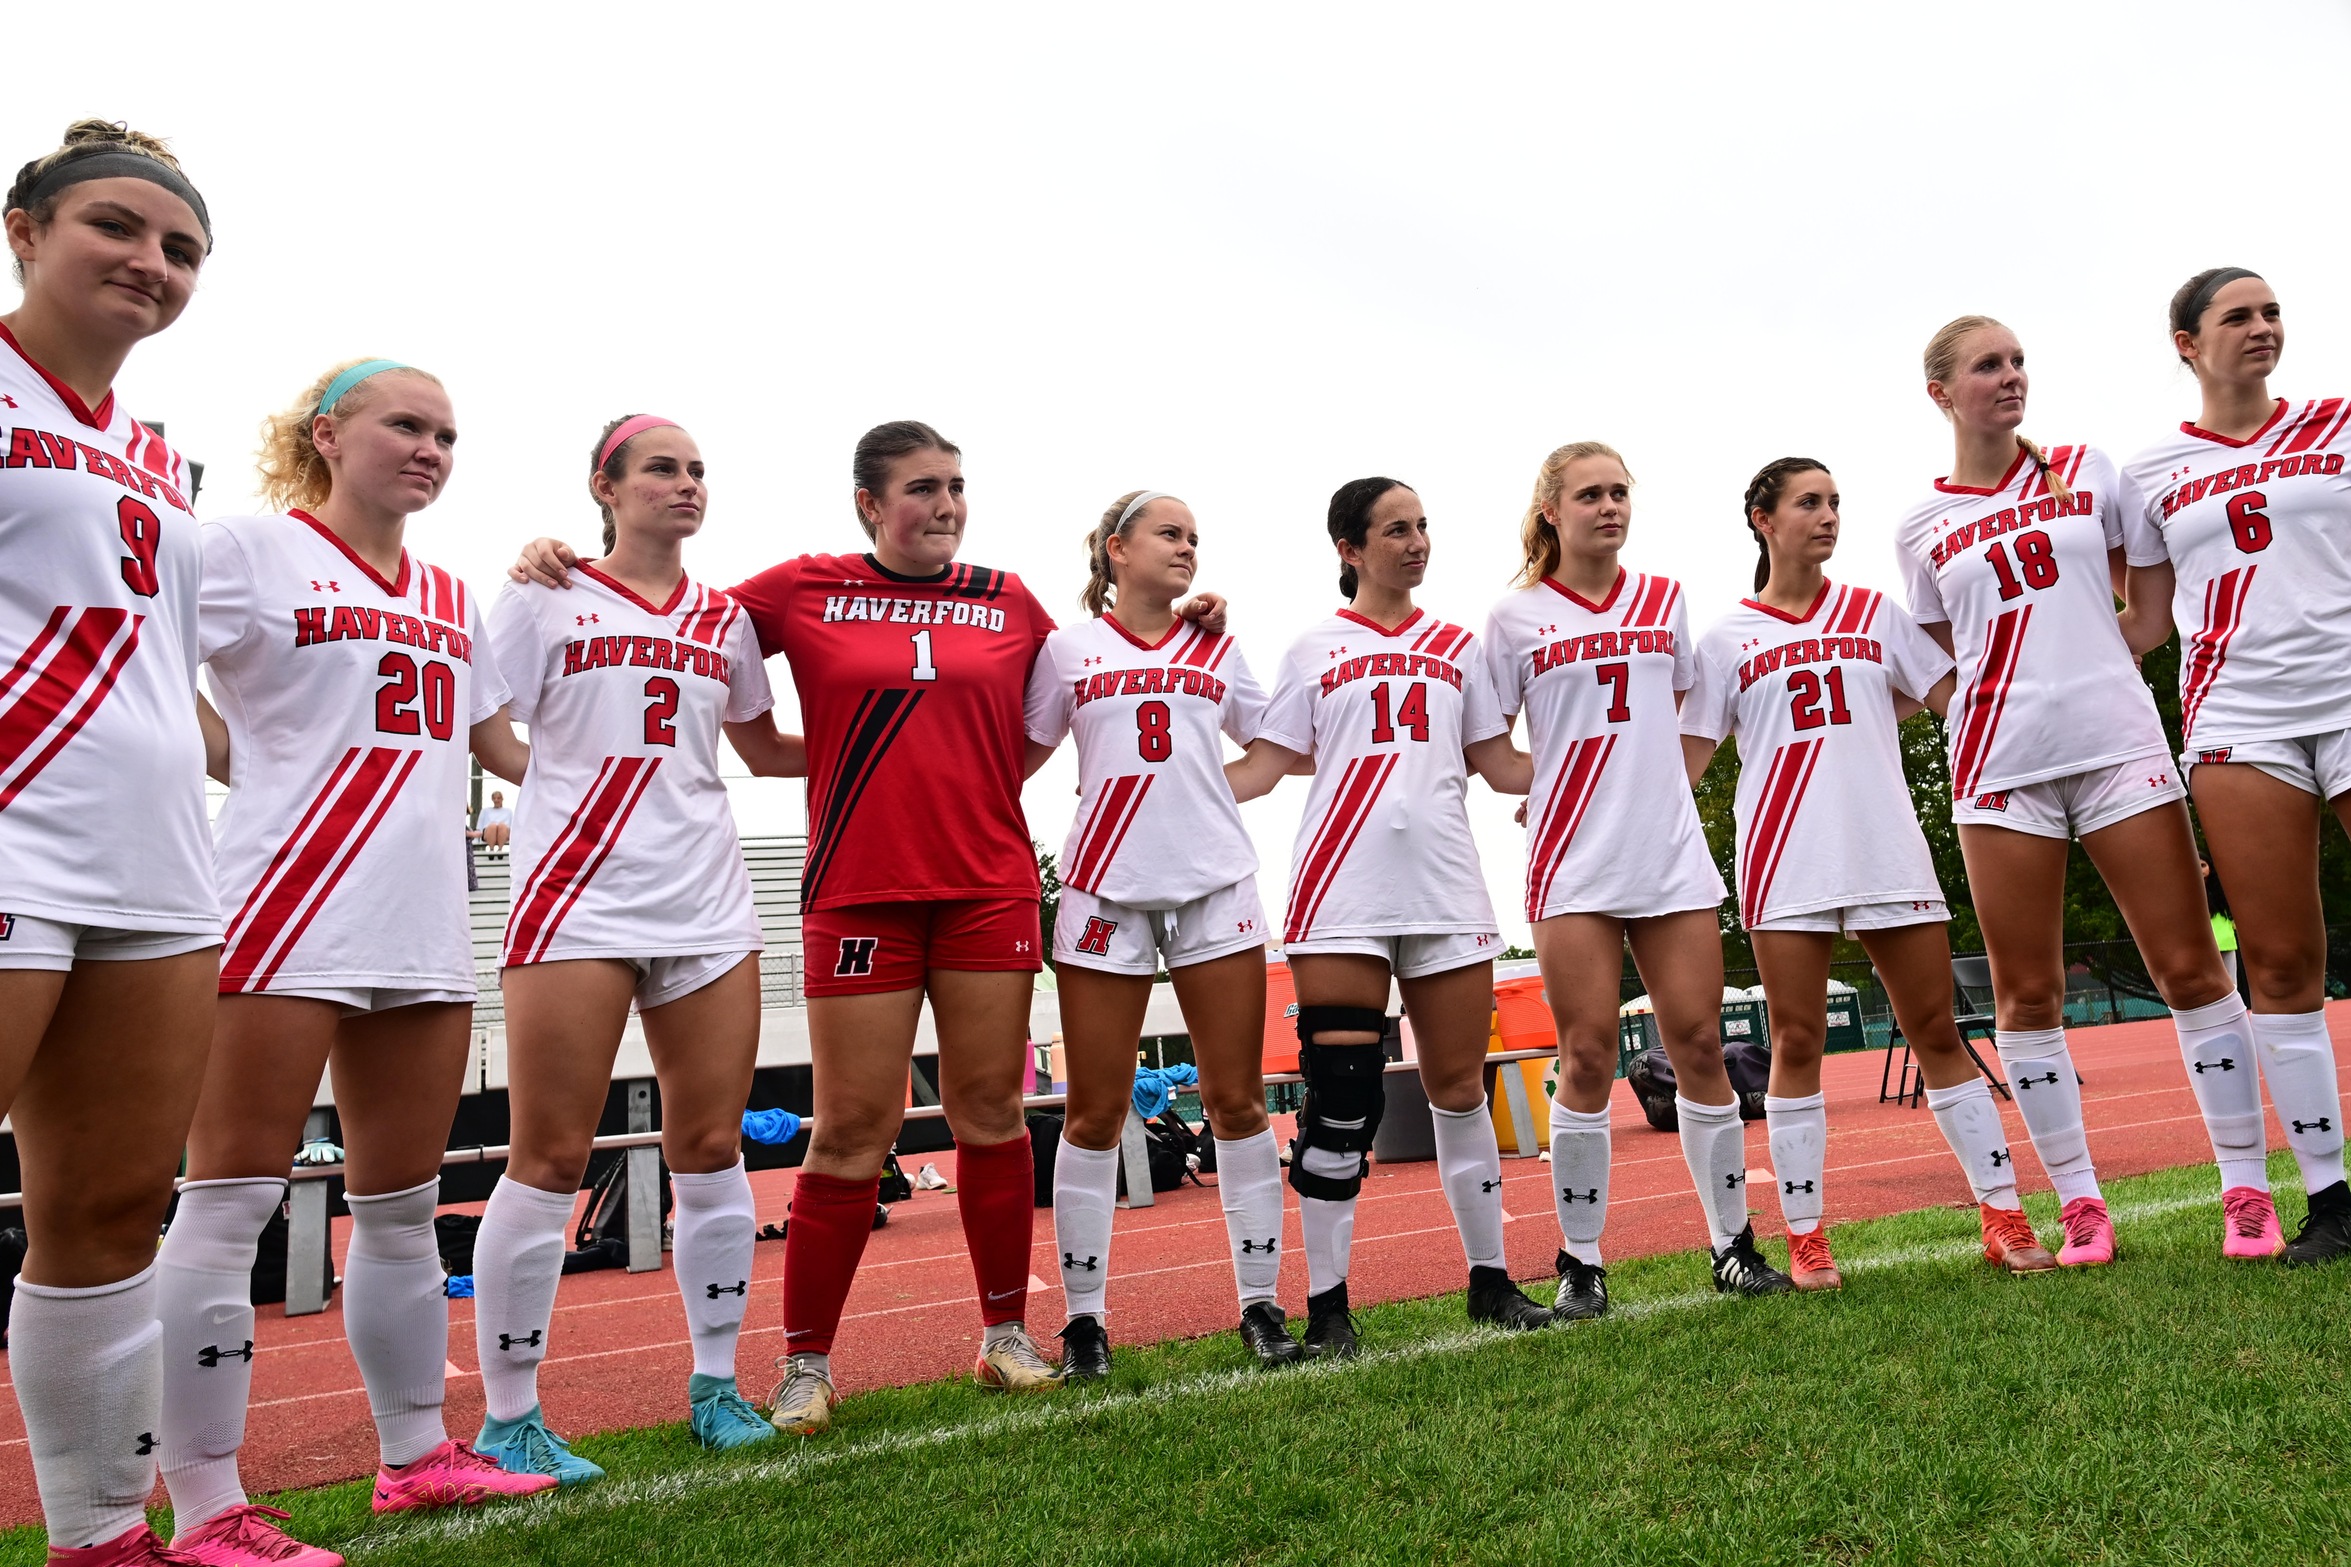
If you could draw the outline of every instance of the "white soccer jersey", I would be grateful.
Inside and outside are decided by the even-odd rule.
[[[1174,909],[1255,874],[1257,858],[1222,770],[1226,758],[1219,732],[1244,746],[1256,736],[1267,699],[1232,638],[1211,636],[1181,621],[1155,644],[1144,644],[1109,614],[1050,633],[1032,666],[1024,704],[1027,736],[1050,746],[1075,731],[1082,793],[1060,863],[1062,881],[1109,901],[1140,909]]]
[[[2048,449],[2049,463],[2073,494],[2070,507],[2055,499],[2041,470],[2022,449],[2001,483],[1987,489],[1938,482],[1898,523],[1896,551],[1913,618],[1921,624],[1950,623],[1959,681],[1945,721],[1954,798],[1962,800],[2166,752],[2168,746],[2152,699],[2120,633],[2111,586],[2109,550],[2125,545],[2125,519],[2137,509],[2137,491],[2102,451],[2077,444]],[[2134,564],[2161,559],[2132,545]]]
[[[1293,942],[1345,937],[1494,932],[1497,926],[1467,817],[1464,746],[1508,731],[1476,638],[1465,629],[1415,612],[1392,632],[1350,610],[1340,610],[1309,629],[1286,653],[1260,734],[1316,762],[1295,846],[1284,941]]]
[[[231,793],[215,825],[221,900],[228,922],[221,978],[222,993],[369,988],[473,992],[475,982],[467,909],[465,843],[470,725],[494,714],[507,698],[469,590],[453,574],[403,553],[398,574],[388,582],[312,516],[298,512],[217,520],[205,528],[201,648],[214,701],[231,731]]]
[[[1953,660],[1878,592],[1826,583],[1809,611],[1796,617],[1749,599],[1725,616],[1699,640],[1697,676],[1681,708],[1681,731],[1717,742],[1735,735],[1739,746],[1737,879],[1741,918],[1747,926],[1807,913],[1868,904],[1941,901],[1942,894],[1903,771],[1895,709],[1897,695],[1919,700],[1954,667]]]
[[[1696,677],[1682,591],[1672,579],[1622,571],[1606,599],[1594,604],[1548,578],[1500,601],[1485,633],[1487,662],[1504,714],[1526,713],[1535,774],[1528,810],[1527,916],[1531,921],[1574,912],[1637,918],[1719,905],[1725,890],[1707,849],[1681,755],[1676,698]]]
[[[753,719],[775,704],[749,621],[732,598],[682,578],[666,605],[656,606],[590,566],[581,565],[570,590],[509,583],[492,605],[488,627],[497,665],[511,687],[510,716],[530,728],[531,760],[514,827],[515,887],[502,958],[508,964],[582,958],[642,958],[757,951],[763,947],[749,878],[718,760],[723,723]]]
[[[196,640],[202,552],[179,457],[107,397],[96,410],[30,360],[0,325],[0,426],[8,435],[0,482],[0,783],[0,916],[22,914],[63,923],[160,932],[213,933],[220,929],[203,792],[203,743],[195,719]]]
[[[2351,398],[2281,402],[2265,428],[2241,442],[2188,425],[2133,458],[2127,468],[2145,500],[2132,517],[2134,545],[2175,566],[2174,619],[2184,639],[2179,667],[2185,735],[2189,751],[2224,750],[2233,743],[2312,736],[2351,728],[2351,478],[2344,473],[2351,444]]]

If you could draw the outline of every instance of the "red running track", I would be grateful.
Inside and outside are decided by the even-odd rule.
[[[949,1194],[918,1193],[872,1238],[833,1353],[843,1393],[968,1372],[980,1332],[955,1204]],[[569,1435],[681,1420],[690,1359],[682,1310],[666,1268],[658,1274],[592,1273],[564,1279],[541,1386],[554,1426]],[[292,1320],[262,1308],[243,1474],[256,1493],[343,1480],[371,1473],[376,1450],[364,1393],[343,1339],[338,1297],[326,1313]],[[1118,1216],[1109,1324],[1118,1342],[1137,1343],[1229,1331],[1235,1317],[1225,1228],[1214,1190],[1188,1187]],[[1948,1203],[1968,1206],[1971,1197],[1928,1111],[1877,1103],[1882,1055],[1868,1052],[1829,1058],[1823,1075],[1832,1121],[1826,1219],[1833,1224]],[[2209,1149],[2167,1019],[2073,1033],[2093,1149],[2102,1174],[2115,1178],[2209,1160]],[[1349,1287],[1358,1304],[1441,1293],[1464,1286],[1465,1268],[1433,1163],[1375,1166],[1361,1205]],[[1617,1258],[1694,1249],[1706,1239],[1676,1139],[1650,1131],[1621,1082],[1614,1098],[1616,1145],[1607,1251]],[[1543,1162],[1504,1158],[1508,1256],[1514,1276],[1547,1279],[1558,1240]],[[770,1360],[781,1351],[779,1243],[759,1246],[741,1360],[746,1396],[764,1396]],[[0,1409],[0,1527],[38,1521],[40,1516],[13,1386]],[[469,1438],[483,1415],[469,1301],[452,1302],[448,1426]],[[1048,1211],[1038,1211],[1029,1319],[1042,1340],[1061,1325]],[[761,1223],[782,1219],[796,1177],[783,1170],[753,1177]],[[1301,1311],[1305,1284],[1293,1203],[1283,1270],[1284,1301]],[[2329,1009],[2337,1044],[2351,1038],[2351,1003]],[[1749,1161],[1769,1164],[1764,1128],[1749,1124]],[[2015,1148],[2030,1147],[2012,1107],[2003,1107]],[[1778,1230],[1769,1199],[1758,1210],[1759,1234]],[[2047,1188],[2030,1158],[2019,1161],[2030,1190]],[[336,1224],[337,1258],[348,1241],[348,1221]],[[929,1156],[952,1181],[953,1155]],[[2273,1114],[2269,1146],[2285,1146]]]

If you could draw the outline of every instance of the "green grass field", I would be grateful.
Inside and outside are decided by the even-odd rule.
[[[1616,1309],[1610,1320],[1518,1339],[1466,1328],[1458,1295],[1363,1311],[1364,1361],[1270,1375],[1248,1371],[1233,1337],[1124,1349],[1109,1385],[1010,1403],[959,1383],[860,1395],[826,1438],[720,1459],[701,1453],[677,1425],[580,1441],[612,1478],[559,1499],[377,1526],[362,1482],[283,1497],[303,1535],[371,1564],[544,1563],[1349,1562],[2306,1562],[2351,1557],[2351,1503],[2341,1480],[2351,1336],[2351,1267],[2304,1272],[2220,1262],[2215,1182],[2207,1166],[2117,1183],[2109,1189],[2125,1251],[2111,1270],[2010,1280],[1975,1262],[1973,1210],[1933,1209],[1834,1231],[1848,1283],[1842,1294],[1735,1303],[1714,1297],[1695,1252],[1612,1268]],[[35,1531],[0,1540],[0,1564],[38,1562]],[[2291,1233],[2301,1204],[2290,1158],[2274,1165]],[[2053,1235],[2051,1202],[2033,1212]]]

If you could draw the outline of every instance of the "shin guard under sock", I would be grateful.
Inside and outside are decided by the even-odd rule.
[[[783,1297],[786,1351],[829,1355],[851,1284],[874,1224],[880,1176],[851,1180],[803,1170],[796,1179],[785,1242]]]
[[[1825,1204],[1825,1151],[1827,1124],[1824,1093],[1798,1097],[1765,1096],[1768,1139],[1785,1226],[1790,1235],[1811,1233],[1819,1228]]]
[[[696,1374],[721,1379],[735,1377],[737,1343],[748,1304],[748,1281],[753,1264],[756,1224],[753,1192],[741,1158],[731,1167],[716,1172],[670,1174],[676,1204],[672,1264],[688,1324]]]
[[[1431,1105],[1436,1157],[1441,1184],[1455,1220],[1469,1268],[1501,1268],[1505,1267],[1500,1163],[1497,1138],[1487,1105],[1482,1103],[1472,1110],[1452,1111]]]
[[[146,1503],[155,1485],[157,1437],[162,1397],[161,1329],[157,1317],[157,1267],[152,1264],[128,1280],[89,1288],[62,1288],[16,1280],[10,1325],[10,1372],[27,1432],[30,1457],[52,1549],[80,1548],[113,1539],[144,1524]]]
[[[1106,1296],[1121,1149],[1090,1150],[1064,1140],[1055,1157],[1053,1198],[1054,1234],[1068,1319],[1087,1316],[1106,1321]]]
[[[2343,1109],[2334,1054],[2323,1011],[2300,1014],[2253,1014],[2251,1022],[2274,1107],[2302,1173],[2307,1193],[2321,1191],[2345,1180]]]
[[[236,1462],[246,1426],[252,1375],[255,1315],[250,1293],[260,1234],[285,1198],[286,1180],[263,1178],[196,1181],[184,1185],[157,1261],[157,1299],[162,1338],[161,1470],[172,1500],[175,1530],[183,1535],[212,1517],[247,1501]]]
[[[397,1193],[345,1197],[354,1222],[343,1284],[345,1334],[368,1393],[384,1465],[396,1467],[412,1462],[448,1440],[442,1418],[448,1360],[448,1309],[433,1223],[439,1190],[438,1177]]]
[[[2087,1141],[2077,1076],[2062,1028],[2028,1031],[1997,1030],[1995,1040],[2014,1101],[2028,1131],[2033,1146],[2062,1203],[2101,1196]]]
[[[983,1328],[1023,1322],[1031,1261],[1035,1204],[1032,1142],[1025,1132],[995,1145],[956,1143],[958,1207],[978,1289]]]
[[[2215,1157],[2223,1191],[2239,1188],[2269,1189],[2258,1069],[2252,1031],[2242,999],[2232,992],[2220,1001],[2190,1010],[2172,1012],[2182,1055]]]
[[[1284,1203],[1278,1143],[1270,1127],[1250,1137],[1234,1140],[1216,1139],[1217,1183],[1231,1246],[1239,1305],[1244,1309],[1257,1302],[1277,1299]]]
[[[1926,1090],[1924,1098],[1964,1174],[1976,1202],[2001,1209],[2021,1209],[2007,1136],[1988,1083],[1980,1077],[1952,1087]]]
[[[1746,1187],[1744,1130],[1737,1100],[1718,1106],[1699,1104],[1677,1093],[1676,1098],[1680,1139],[1685,1160],[1707,1214],[1711,1249],[1718,1253],[1746,1230],[1750,1218]]]
[[[548,1351],[552,1318],[575,1202],[575,1193],[544,1191],[501,1175],[488,1201],[474,1244],[475,1336],[488,1416],[499,1421],[517,1420],[539,1405],[537,1372]]]
[[[1605,1108],[1594,1112],[1578,1112],[1554,1100],[1551,1105],[1550,1126],[1552,1158],[1551,1178],[1556,1214],[1562,1236],[1562,1248],[1580,1261],[1596,1267],[1602,1263],[1600,1244],[1606,1220],[1612,1145],[1609,1111]]]

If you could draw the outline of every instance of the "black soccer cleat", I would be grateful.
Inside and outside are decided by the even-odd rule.
[[[1073,1318],[1059,1335],[1065,1348],[1060,1369],[1065,1384],[1099,1380],[1108,1377],[1112,1368],[1112,1352],[1106,1332],[1095,1316],[1088,1314]]]
[[[2288,1266],[2311,1266],[2332,1262],[2351,1254],[2351,1186],[2338,1182],[2310,1194],[2308,1212],[2296,1236],[2284,1248],[2283,1261]]]
[[[1295,1364],[1306,1358],[1307,1351],[1288,1332],[1284,1310],[1271,1301],[1252,1302],[1243,1310],[1239,1324],[1239,1335],[1261,1369],[1274,1369]]]
[[[1790,1277],[1769,1265],[1756,1246],[1751,1222],[1729,1245],[1712,1255],[1712,1277],[1716,1291],[1749,1296],[1764,1296],[1790,1292],[1794,1287]]]
[[[1562,1250],[1556,1254],[1555,1265],[1559,1283],[1551,1310],[1554,1323],[1595,1320],[1605,1315],[1608,1309],[1608,1293],[1605,1267],[1586,1263]]]
[[[1476,1267],[1471,1270],[1466,1309],[1471,1320],[1510,1331],[1529,1331],[1550,1325],[1552,1313],[1528,1297],[1502,1268]]]
[[[1308,1324],[1302,1339],[1305,1355],[1316,1358],[1351,1360],[1359,1354],[1358,1338],[1349,1308],[1345,1281],[1308,1300]]]

